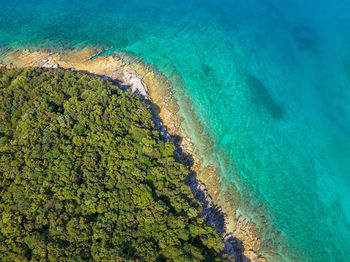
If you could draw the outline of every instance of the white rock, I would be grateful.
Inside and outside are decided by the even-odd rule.
[[[133,73],[127,71],[123,71],[122,76],[120,79],[123,85],[125,85],[129,86],[132,92],[132,93],[139,94],[146,98],[148,98],[148,90],[145,84],[143,84],[142,80]]]

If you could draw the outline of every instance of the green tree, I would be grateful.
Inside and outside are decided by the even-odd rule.
[[[124,93],[110,83],[88,75],[69,71],[38,68],[10,69],[0,68],[0,261],[217,261],[219,252],[222,245],[219,233],[212,227],[207,226],[200,217],[200,205],[192,196],[190,190],[184,183],[187,172],[186,168],[174,159],[174,144],[165,141],[155,127],[147,104],[128,92]]]

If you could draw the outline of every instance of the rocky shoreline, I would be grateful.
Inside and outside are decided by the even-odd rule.
[[[202,215],[208,225],[213,225],[221,233],[224,246],[221,252],[222,256],[229,259],[235,258],[236,261],[243,262],[262,262],[266,261],[256,250],[260,243],[255,229],[251,224],[242,226],[241,228],[236,226],[239,222],[234,225],[230,222],[223,209],[212,196],[210,192],[216,194],[216,189],[206,187],[201,178],[196,178],[201,165],[201,160],[194,152],[194,146],[188,136],[185,134],[180,125],[183,119],[177,114],[178,110],[178,106],[172,95],[171,83],[162,75],[146,66],[143,62],[134,57],[132,63],[126,63],[121,57],[115,56],[97,56],[101,51],[88,47],[80,47],[69,50],[63,54],[55,53],[48,50],[37,51],[31,52],[27,50],[7,50],[0,52],[0,56],[4,57],[4,62],[2,66],[11,67],[19,67],[34,66],[85,72],[89,74],[97,75],[103,79],[111,81],[123,90],[129,89],[131,92],[142,97],[150,106],[156,126],[160,129],[166,139],[174,141],[177,147],[176,156],[178,160],[186,163],[189,169],[189,174],[185,182],[190,186],[193,195],[202,205]],[[243,233],[242,229],[248,230]],[[231,230],[234,226],[235,230]]]

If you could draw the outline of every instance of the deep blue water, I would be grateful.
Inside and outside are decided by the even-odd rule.
[[[96,0],[48,0],[44,1],[22,0],[0,0],[0,46],[9,46],[15,48],[49,48],[58,51],[81,44],[102,46],[109,50],[130,52],[157,66],[170,79],[177,79],[181,75],[181,83],[174,83],[175,96],[179,99],[180,112],[185,118],[184,126],[208,162],[221,169],[220,176],[229,191],[232,182],[240,193],[239,214],[265,227],[264,241],[275,237],[269,232],[272,227],[281,231],[281,238],[277,240],[278,252],[272,261],[350,261],[350,14],[350,0],[325,1],[295,0],[226,0],[208,1],[180,0],[118,1]],[[204,132],[200,137],[195,126],[186,117],[187,113],[181,99],[184,95],[192,100],[192,112],[200,119]],[[201,137],[207,134],[215,142],[211,145],[203,144]],[[268,218],[267,224],[260,224],[262,214]]]

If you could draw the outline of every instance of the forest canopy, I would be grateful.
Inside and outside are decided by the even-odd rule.
[[[38,68],[10,69],[0,68],[0,261],[219,261],[218,254],[222,244],[220,235],[214,228],[206,225],[200,216],[201,208],[184,182],[188,170],[174,159],[175,145],[162,139],[162,135],[155,127],[148,106],[139,98],[128,92],[123,92],[111,83],[90,75],[63,70]]]

